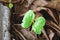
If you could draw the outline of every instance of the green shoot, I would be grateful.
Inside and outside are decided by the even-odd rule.
[[[36,21],[34,18],[35,16],[34,12],[31,10],[30,10],[27,12],[26,13],[23,18],[21,26],[24,28],[29,28],[33,22],[32,29],[36,34],[41,34],[41,30],[42,31],[44,26],[46,22],[45,18],[43,17],[42,16],[37,18]],[[34,23],[34,19],[35,21]]]
[[[9,8],[12,9],[13,7],[13,3],[11,1],[13,0],[9,0]]]
[[[45,26],[45,22],[46,22],[44,17],[40,17],[36,19],[34,25],[33,23],[32,30],[37,34],[41,34],[41,32],[43,28],[44,24]]]
[[[23,28],[27,28],[30,27],[34,19],[35,15],[33,11],[32,10],[28,10],[30,11],[26,12],[26,15],[25,13],[24,17],[22,21],[24,23],[21,24]]]
[[[13,5],[13,3],[9,3],[9,8],[12,9]]]

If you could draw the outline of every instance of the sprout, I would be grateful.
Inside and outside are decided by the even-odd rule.
[[[13,3],[9,3],[9,8],[12,9],[13,5]]]
[[[30,27],[34,19],[35,15],[33,11],[32,10],[28,10],[30,11],[26,12],[26,14],[25,14],[23,19],[22,22],[21,26],[24,28],[26,28]]]
[[[30,11],[26,12],[26,14],[25,14],[23,19],[22,22],[21,26],[24,28],[29,28],[34,20],[35,15],[33,11],[32,10],[28,10]],[[38,17],[35,21],[32,26],[32,30],[37,34],[41,34],[41,32],[43,28],[43,26],[44,26],[46,22],[44,17],[40,16],[42,17]]]
[[[41,34],[41,32],[43,28],[44,24],[45,26],[45,22],[46,22],[44,17],[40,17],[36,19],[34,25],[33,23],[32,30],[37,34]]]

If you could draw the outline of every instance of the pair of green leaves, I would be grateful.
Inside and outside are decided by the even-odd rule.
[[[26,14],[25,14],[23,19],[22,22],[21,26],[24,28],[29,28],[34,20],[35,16],[34,12],[32,10],[28,10],[30,11],[26,12]],[[44,17],[37,17],[39,18],[35,19],[35,22],[32,26],[32,30],[37,34],[41,34],[41,32],[43,28],[44,24],[45,26],[45,22],[46,22]]]

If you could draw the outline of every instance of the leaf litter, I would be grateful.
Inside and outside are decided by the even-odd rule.
[[[14,6],[13,9],[11,10],[11,18],[10,18],[11,20],[10,21],[11,21],[11,28],[10,28],[11,40],[15,39],[14,40],[60,40],[60,6],[59,5],[60,5],[60,1],[59,0],[50,0],[50,1],[49,0],[47,1],[47,0],[15,0],[16,1],[12,0],[12,3],[14,3]],[[41,35],[36,35],[33,31],[31,31],[31,27],[27,29],[23,29],[20,24],[21,24],[21,21],[22,21],[25,12],[27,12],[28,10],[33,10],[35,13],[36,14],[36,17],[35,18],[39,17],[39,16],[43,16],[44,18],[46,18],[46,25],[44,26],[44,29],[42,30],[42,34]],[[7,0],[0,0],[0,2],[7,6],[8,5],[8,1]],[[55,9],[53,10],[53,9]],[[19,4],[18,4],[19,3]],[[55,11],[54,11],[55,10]],[[59,34],[59,35],[58,35]]]

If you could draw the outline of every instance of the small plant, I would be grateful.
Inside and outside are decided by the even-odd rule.
[[[21,24],[23,28],[27,28],[30,27],[34,19],[35,15],[33,11],[31,10],[30,10],[27,12],[26,13],[22,21],[22,24]]]
[[[11,3],[11,0],[9,0],[9,8],[12,9],[13,5],[13,3]]]
[[[41,32],[43,28],[44,24],[45,26],[45,21],[44,17],[40,17],[36,19],[34,24],[32,26],[32,30],[37,34],[41,34]]]
[[[42,31],[44,25],[44,26],[46,21],[45,21],[45,18],[41,16],[41,17],[38,17],[37,19],[34,19],[35,18],[35,15],[34,12],[32,10],[29,10],[28,12],[26,12],[26,14],[24,15],[24,18],[23,17],[22,24],[21,25],[23,28],[29,28],[31,25],[33,23],[33,25],[32,25],[32,29],[36,34],[41,34],[41,31]],[[34,21],[35,20],[35,22]],[[34,23],[33,22],[34,22]]]

